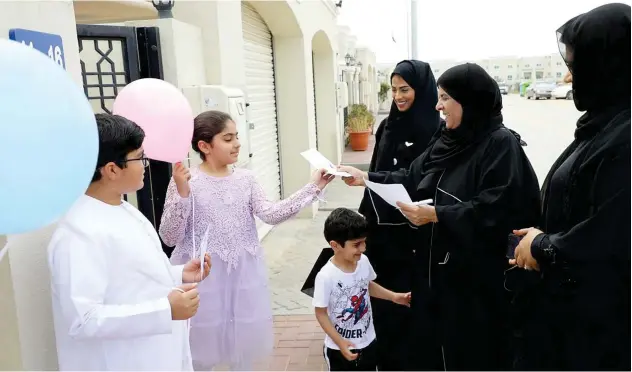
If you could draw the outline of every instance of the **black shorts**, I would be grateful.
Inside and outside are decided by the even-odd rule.
[[[339,350],[324,347],[324,355],[329,371],[377,371],[377,363],[376,340],[373,340],[369,345],[362,349],[353,349],[352,352],[359,354],[357,358],[352,361],[348,361]]]

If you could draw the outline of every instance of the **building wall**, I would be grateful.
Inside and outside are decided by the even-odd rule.
[[[482,67],[494,78],[498,81],[509,84],[527,81],[545,80],[552,81],[561,82],[568,69],[558,52],[549,55],[539,56],[519,57],[513,56],[497,57],[486,59],[471,61],[467,61],[477,63]],[[436,79],[449,68],[466,61],[444,60],[430,62]]]
[[[330,0],[291,1],[254,1],[253,5],[266,22],[273,35],[276,88],[283,194],[287,196],[310,181],[311,171],[307,162],[298,153],[316,145],[312,61],[313,52],[316,80],[316,116],[320,150],[335,163],[340,161],[340,134],[335,95],[336,65],[336,11]],[[241,4],[237,1],[177,1],[173,12],[175,19],[136,21],[132,18],[114,17],[110,5],[118,1],[93,3],[81,16],[95,23],[125,22],[129,25],[159,26],[161,33],[161,42],[165,79],[179,86],[212,84],[244,88],[245,74],[241,14]],[[0,264],[0,295],[4,299],[0,306],[0,370],[57,370],[56,352],[52,322],[49,276],[46,260],[46,248],[55,224],[35,232],[9,237],[11,246],[8,254]],[[16,1],[2,1],[0,16],[0,32],[7,37],[9,28],[26,28],[62,35],[67,69],[77,84],[82,84],[73,2],[69,0],[45,1]],[[317,208],[317,203],[302,212],[301,216],[312,217]],[[98,13],[100,4],[108,4],[108,12],[102,18]],[[147,20],[146,3],[143,10],[140,14]],[[5,237],[0,236],[0,246],[4,245]]]
[[[54,225],[34,232],[18,236],[12,236],[9,251],[0,264],[0,331],[0,344],[9,347],[0,346],[0,369],[46,370],[57,369],[56,351],[53,337],[50,293],[46,255],[46,245]],[[82,84],[73,5],[72,0],[56,1],[3,1],[0,7],[0,37],[8,38],[9,28],[26,28],[61,35],[63,42],[67,71],[78,84]],[[0,237],[0,246],[4,245],[5,237]],[[6,278],[12,278],[7,283]]]

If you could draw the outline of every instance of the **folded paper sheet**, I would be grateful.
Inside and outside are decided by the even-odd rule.
[[[323,155],[315,149],[311,149],[300,153],[314,168],[319,169],[323,169],[327,170],[327,173],[333,175],[343,177],[349,177],[352,175],[346,172],[342,172],[338,171],[336,166]]]
[[[385,201],[394,207],[399,209],[396,202],[401,202],[406,204],[415,205],[431,204],[434,200],[430,199],[417,202],[412,201],[408,193],[402,184],[381,184],[372,182],[368,180],[365,180],[365,184],[368,188],[379,196]]]

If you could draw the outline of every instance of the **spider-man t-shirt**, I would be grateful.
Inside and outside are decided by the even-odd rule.
[[[375,280],[376,275],[367,257],[363,254],[357,264],[356,270],[352,273],[345,273],[335,266],[331,261],[327,262],[316,276],[313,301],[313,307],[327,308],[330,320],[340,335],[354,344],[356,349],[361,349],[369,345],[376,337],[372,319],[371,303],[369,293],[369,282]],[[329,336],[325,337],[325,346],[332,349],[339,349]]]

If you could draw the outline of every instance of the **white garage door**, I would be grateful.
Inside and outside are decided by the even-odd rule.
[[[278,128],[276,114],[275,85],[272,40],[272,35],[265,22],[250,4],[242,2],[242,25],[244,42],[245,58],[247,101],[249,105],[249,115],[248,119],[254,126],[250,131],[250,144],[252,156],[250,168],[254,171],[268,198],[272,200],[279,200],[281,195],[280,182],[280,171],[278,137]]]

